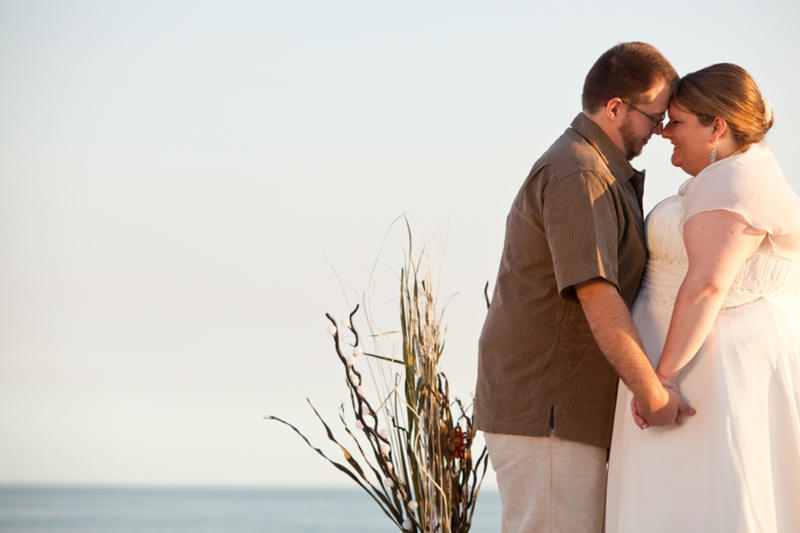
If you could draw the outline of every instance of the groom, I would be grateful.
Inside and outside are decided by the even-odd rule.
[[[618,377],[622,378],[635,395],[639,411],[651,427],[673,423],[678,412],[688,410],[678,395],[662,387],[641,345],[629,312],[646,262],[642,206],[644,173],[634,169],[628,161],[639,155],[651,136],[662,132],[664,115],[679,77],[669,62],[651,45],[634,42],[616,45],[601,56],[586,76],[582,98],[583,111],[534,165],[512,205],[507,220],[505,242],[492,302],[480,337],[478,379],[475,404],[475,426],[484,432],[503,503],[503,533],[558,532],[601,532],[603,527],[607,453],[610,445]]]

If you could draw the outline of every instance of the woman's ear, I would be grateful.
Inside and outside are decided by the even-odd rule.
[[[715,117],[711,125],[713,126],[712,133],[712,142],[715,143],[723,136],[728,129],[727,124],[725,120],[719,117]]]

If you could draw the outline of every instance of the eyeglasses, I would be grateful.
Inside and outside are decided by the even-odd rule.
[[[653,129],[658,128],[666,119],[667,114],[665,112],[660,116],[656,116],[649,114],[634,106],[625,102],[629,107],[635,110],[645,116],[649,119],[654,122]]]

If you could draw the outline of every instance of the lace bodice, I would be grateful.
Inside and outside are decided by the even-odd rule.
[[[775,297],[800,302],[800,201],[785,181],[778,167],[776,176],[773,168],[769,168],[774,160],[765,145],[756,145],[744,154],[733,156],[711,166],[684,184],[677,195],[666,199],[655,207],[646,219],[646,234],[648,250],[648,261],[638,298],[671,308],[689,265],[683,238],[683,224],[687,218],[699,212],[722,209],[741,214],[750,224],[767,232],[768,237],[756,253],[747,260],[736,276],[723,304],[723,309],[734,308],[764,297]]]

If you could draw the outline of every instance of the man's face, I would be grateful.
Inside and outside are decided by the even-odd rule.
[[[656,125],[652,117],[661,117],[667,110],[670,97],[669,87],[663,83],[655,87],[645,94],[642,100],[644,102],[634,107],[624,104],[626,114],[619,128],[622,145],[622,150],[627,160],[631,160],[640,154],[653,133],[660,134],[663,129],[663,124]]]

